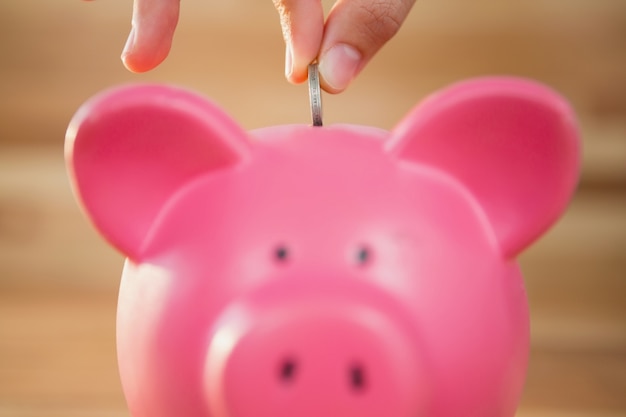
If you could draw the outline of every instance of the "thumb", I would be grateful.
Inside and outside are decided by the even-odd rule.
[[[330,93],[342,92],[383,45],[395,35],[406,18],[416,0],[338,0],[330,12],[326,24],[319,57],[319,69],[323,88]]]

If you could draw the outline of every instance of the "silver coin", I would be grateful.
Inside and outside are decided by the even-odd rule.
[[[322,106],[321,91],[318,67],[318,63],[311,63],[308,68],[308,80],[310,104],[313,126],[322,126]]]

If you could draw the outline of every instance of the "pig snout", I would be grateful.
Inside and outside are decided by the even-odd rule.
[[[400,318],[380,303],[362,302],[340,297],[332,300],[318,296],[288,298],[288,302],[269,302],[269,306],[238,305],[229,311],[219,325],[210,344],[206,368],[206,379],[211,415],[222,417],[314,417],[318,416],[333,417],[369,416],[412,417],[421,415],[426,383],[416,340]]]

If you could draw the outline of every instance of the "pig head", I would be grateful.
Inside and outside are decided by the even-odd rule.
[[[390,132],[368,127],[341,124],[325,127],[286,125],[246,132],[217,107],[194,93],[171,87],[153,85],[118,88],[95,97],[79,110],[67,131],[66,158],[76,197],[99,232],[128,258],[123,271],[119,299],[117,337],[119,364],[124,391],[133,417],[512,417],[524,384],[529,346],[529,317],[526,298],[516,256],[558,220],[577,184],[580,144],[571,109],[555,92],[528,80],[487,77],[454,85],[424,100]]]

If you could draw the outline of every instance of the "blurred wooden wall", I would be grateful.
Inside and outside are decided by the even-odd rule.
[[[130,25],[131,1],[2,1],[0,11],[0,417],[65,416],[127,416],[116,371],[114,339],[115,299],[122,258],[107,246],[88,225],[73,201],[64,171],[62,151],[65,127],[77,107],[94,93],[119,83],[155,81],[178,84],[200,91],[221,105],[247,129],[273,124],[309,123],[307,89],[303,86],[291,86],[282,79],[284,51],[277,18],[269,0],[185,0],[172,54],[162,66],[149,74],[135,75],[124,70],[118,58]],[[506,74],[535,78],[554,87],[570,99],[579,116],[584,140],[584,170],[579,190],[566,216],[551,232],[522,256],[533,320],[533,347],[528,381],[520,416],[626,416],[626,0],[529,0],[521,2],[494,0],[419,0],[399,35],[385,47],[348,91],[338,96],[324,95],[325,122],[357,123],[390,128],[423,96],[456,80],[479,75]]]

